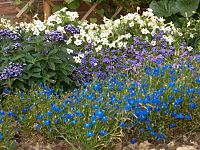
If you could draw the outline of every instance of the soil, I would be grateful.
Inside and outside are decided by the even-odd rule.
[[[116,145],[113,150],[200,150],[200,132],[195,132],[193,133],[188,134],[190,135],[185,135],[178,138],[174,139],[169,142],[164,141],[160,142],[151,142],[146,141],[139,143],[133,144],[129,144],[125,146],[121,143],[116,144]],[[65,142],[62,140],[57,139],[51,142],[46,141],[42,136],[37,134],[32,134],[34,135],[23,135],[23,137],[19,137],[18,141],[19,143],[16,149],[17,150],[71,150],[70,146]]]

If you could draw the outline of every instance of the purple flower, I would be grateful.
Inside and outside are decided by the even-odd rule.
[[[17,63],[18,64],[15,64],[11,62],[10,64],[9,62],[9,65],[5,67],[2,73],[0,73],[0,80],[5,80],[9,78],[16,78],[20,76],[21,76],[23,70],[23,66]]]
[[[72,34],[79,34],[80,32],[80,30],[76,27],[71,24],[67,24],[64,28],[66,31],[67,32],[68,32]]]

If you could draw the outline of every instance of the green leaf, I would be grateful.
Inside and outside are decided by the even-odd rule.
[[[97,22],[97,18],[90,18],[90,22],[92,23],[96,23]]]
[[[200,0],[177,0],[175,4],[179,11],[181,15],[185,17],[189,17],[193,15],[193,11],[196,11],[199,5]]]
[[[89,0],[84,0],[82,1],[91,3],[93,1]]]
[[[68,4],[68,7],[71,9],[76,9],[80,7],[80,0],[73,0],[72,2]]]
[[[66,3],[69,4],[73,2],[75,0],[65,0]]]
[[[24,57],[24,55],[22,54],[20,55],[19,55],[13,58],[12,60],[14,61],[19,60],[19,59]]]
[[[31,69],[31,71],[32,72],[36,73],[41,71],[41,69],[39,68],[35,68]]]
[[[173,0],[167,0],[157,1],[153,0],[150,4],[150,8],[154,11],[152,12],[159,17],[168,17],[172,15],[173,14],[174,14],[178,13],[178,9],[176,8],[175,1]]]
[[[30,69],[33,65],[34,64],[29,64],[26,68],[27,70],[31,70]]]
[[[55,70],[55,64],[52,62],[48,62],[49,68],[53,70]]]
[[[65,71],[67,70],[62,69],[61,72],[66,76],[67,76],[72,72]]]
[[[41,77],[40,73],[33,73],[32,76],[37,78],[41,78],[42,76]]]

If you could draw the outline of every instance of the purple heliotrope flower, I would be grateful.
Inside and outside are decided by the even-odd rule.
[[[67,24],[67,26],[66,24],[64,28],[66,32],[73,34],[79,34],[80,32],[79,28],[78,28],[71,24]]]
[[[1,73],[0,74],[0,80],[5,80],[9,78],[14,78],[19,77],[22,73],[23,69],[23,65],[21,65],[17,63],[15,64],[11,62],[10,64],[9,62],[9,65],[5,67]]]
[[[65,41],[66,39],[61,31],[52,31],[48,33],[47,33],[45,37],[45,40],[50,41],[60,42],[61,41]]]

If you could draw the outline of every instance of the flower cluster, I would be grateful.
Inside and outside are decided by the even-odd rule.
[[[47,33],[46,32],[45,40],[50,41],[60,42],[61,41],[65,41],[65,39],[66,39],[61,31],[51,31]]]
[[[106,49],[102,49],[98,52],[95,51],[93,47],[88,45],[86,48],[85,56],[82,60],[80,66],[76,69],[75,74],[76,77],[80,76],[83,81],[81,82],[89,81],[94,74],[97,78],[101,78],[103,79],[109,75],[114,74],[119,72],[125,72],[138,73],[140,70],[140,68],[150,64],[154,66],[160,65],[168,62],[172,62],[176,65],[180,64],[188,60],[189,56],[189,50],[185,43],[179,45],[180,48],[177,53],[174,46],[169,45],[167,41],[164,37],[164,32],[158,32],[153,35],[150,42],[145,41],[141,36],[134,36],[132,43],[128,46],[124,48],[116,49],[112,49],[108,48]],[[189,58],[192,59],[192,57]]]
[[[80,30],[76,27],[71,24],[67,24],[67,26],[66,24],[64,28],[65,30],[65,31],[71,34],[79,34],[80,32]]]
[[[1,38],[8,38],[13,40],[14,41],[21,39],[20,38],[20,36],[12,31],[8,29],[0,29],[0,32]]]
[[[145,139],[152,139],[161,140],[169,134],[167,131],[177,127],[180,125],[184,128],[188,128],[193,125],[197,124],[196,120],[200,120],[199,115],[200,81],[200,75],[198,71],[199,63],[195,64],[191,63],[179,66],[179,68],[173,68],[173,65],[162,65],[158,67],[148,67],[144,68],[144,73],[140,76],[130,78],[124,74],[120,74],[101,80],[94,78],[93,82],[85,83],[81,89],[76,89],[67,99],[62,99],[62,95],[60,95],[52,89],[40,84],[40,89],[33,92],[26,93],[20,92],[15,96],[16,102],[21,104],[20,106],[14,105],[15,111],[11,111],[14,107],[9,105],[10,111],[9,115],[25,125],[30,126],[31,123],[37,132],[42,132],[45,134],[65,137],[66,136],[73,141],[74,140],[82,145],[85,149],[103,145],[108,147],[108,141],[112,142],[116,137],[120,135],[121,131],[128,131],[132,135],[131,143],[134,143],[142,138]]]
[[[14,78],[18,77],[22,74],[23,68],[23,66],[17,63],[15,64],[11,62],[10,64],[9,62],[9,65],[5,67],[1,73],[0,74],[0,80],[5,80],[9,78]]]

